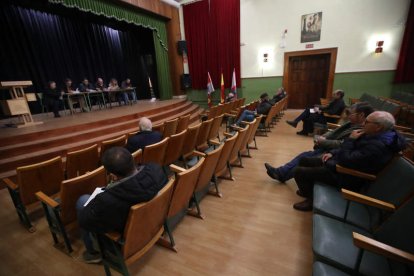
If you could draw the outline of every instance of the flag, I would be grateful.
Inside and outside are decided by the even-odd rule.
[[[211,93],[215,91],[214,90],[213,84],[209,73],[208,71],[208,75],[207,90],[207,94],[208,98],[207,103],[208,101],[208,106],[210,107],[212,106],[212,102]]]
[[[225,91],[224,82],[223,73],[221,73],[221,94],[220,103],[223,104],[225,103]]]
[[[231,91],[234,95],[235,99],[239,98],[237,96],[237,90],[236,79],[235,68],[234,68],[232,76],[232,80]]]

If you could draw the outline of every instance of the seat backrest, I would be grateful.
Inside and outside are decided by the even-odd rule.
[[[124,147],[126,143],[126,135],[123,135],[119,137],[114,139],[103,141],[101,144],[100,155],[103,156],[104,152],[108,149],[114,147]]]
[[[225,106],[221,104],[217,105],[217,107],[216,115],[215,117],[219,116],[223,114],[224,112],[224,110]]]
[[[217,138],[219,133],[220,128],[223,118],[224,115],[222,114],[219,116],[217,116],[213,119],[207,140],[209,140]]]
[[[186,137],[187,130],[185,130],[175,135],[171,135],[167,146],[165,155],[163,165],[167,165],[172,164],[172,163],[180,158],[184,141]]]
[[[135,164],[141,164],[142,160],[142,149],[138,149],[138,150],[132,153],[132,155],[134,159]]]
[[[156,131],[162,134],[163,134],[164,130],[164,124],[159,124],[157,125],[156,125],[152,127],[152,131]]]
[[[164,137],[170,137],[172,135],[176,134],[177,127],[179,118],[175,118],[175,119],[167,121],[164,122],[163,138]]]
[[[223,110],[223,114],[228,113],[230,113],[232,105],[232,102],[228,102],[222,105],[224,106]]]
[[[248,133],[249,125],[238,131],[238,135],[239,134],[234,145],[229,157],[229,162],[231,163],[235,162],[238,158],[238,154],[241,148],[241,145],[247,133]]]
[[[163,140],[159,142],[145,147],[143,153],[142,162],[143,164],[150,163],[156,163],[162,166],[163,164],[164,159],[167,146],[170,138],[168,137],[163,139]]]
[[[255,125],[257,121],[256,117],[253,121],[247,123],[248,129],[240,145],[240,147],[239,151],[243,151],[247,149],[247,145],[252,132],[254,129],[254,125]]]
[[[191,114],[188,114],[188,115],[180,117],[178,121],[177,130],[176,128],[176,133],[179,133],[187,129],[190,121],[190,118]]]
[[[247,145],[253,142],[254,138],[255,138],[256,132],[260,124],[261,120],[263,116],[261,115],[255,118],[255,122],[252,126],[252,127],[247,143]]]
[[[229,160],[230,155],[234,147],[234,145],[239,134],[238,131],[236,134],[231,137],[226,139],[224,143],[223,149],[216,167],[215,171],[215,175],[217,176],[221,176],[227,169],[227,163]]]
[[[217,113],[217,106],[213,106],[209,109],[208,118],[207,117],[208,121],[210,119],[214,119],[212,118],[216,117]]]
[[[240,100],[239,106],[243,106],[245,103],[246,98],[242,98],[238,100]]]
[[[205,160],[201,169],[195,190],[195,192],[202,190],[207,186],[210,184],[213,175],[220,157],[222,151],[225,144],[221,144],[221,145],[212,151],[206,153]]]
[[[198,133],[196,144],[196,147],[202,146],[202,145],[206,144],[210,130],[213,120],[214,119],[210,119],[205,121],[201,124],[201,125],[200,129]]]
[[[191,197],[197,183],[198,178],[204,161],[204,157],[199,159],[197,164],[189,169],[179,173],[176,176],[176,182],[171,201],[167,217],[168,218],[175,216],[178,213],[185,208],[187,208]]]
[[[170,179],[166,185],[158,193],[154,198],[147,202],[134,205],[130,209],[123,236],[124,238],[124,243],[122,250],[123,255],[126,260],[130,259],[133,260],[136,255],[137,258],[151,248],[151,246],[157,242],[158,238],[162,235],[163,229],[163,225],[165,221],[174,186],[174,179]]]
[[[35,195],[35,193],[39,191],[43,191],[46,195],[50,196],[55,194],[59,192],[61,182],[64,180],[64,174],[62,160],[60,156],[55,157],[55,158],[39,163],[27,166],[19,167],[16,169],[17,173],[17,180],[19,187],[19,191],[20,197],[22,202],[25,206],[38,201]]]
[[[191,127],[188,128],[187,131],[184,141],[181,154],[185,157],[192,153],[195,148],[199,131],[202,124],[200,123],[195,126]]]
[[[61,203],[61,219],[63,224],[67,225],[77,220],[76,203],[80,196],[84,194],[91,194],[98,187],[105,187],[107,183],[106,171],[103,166],[102,166],[94,170],[86,173],[80,176],[63,181],[61,185],[61,191],[60,195]]]
[[[78,150],[79,151],[68,152],[66,156],[66,177],[67,179],[76,177],[83,174],[88,171],[92,171],[99,167],[99,161],[100,163],[99,156],[98,145],[96,144],[91,146],[84,149]]]

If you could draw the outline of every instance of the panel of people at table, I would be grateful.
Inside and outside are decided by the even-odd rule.
[[[117,79],[112,78],[107,87],[102,78],[98,78],[94,86],[87,78],[84,78],[77,89],[70,78],[65,78],[62,90],[58,89],[55,81],[49,81],[47,88],[43,94],[44,103],[48,108],[49,110],[53,112],[55,117],[60,117],[59,112],[63,104],[63,98],[65,94],[71,95],[70,108],[73,109],[73,104],[78,103],[82,111],[89,112],[89,107],[83,94],[73,95],[82,92],[86,93],[89,92],[116,91],[121,90],[120,93],[108,93],[105,97],[105,101],[112,102],[118,101],[120,106],[122,102],[129,104],[131,100],[136,101],[136,93],[129,93],[123,90],[132,88],[131,80],[128,78],[123,81],[119,87]],[[101,104],[99,96],[93,104]]]

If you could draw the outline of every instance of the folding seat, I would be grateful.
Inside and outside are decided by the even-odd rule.
[[[163,163],[163,166],[167,166],[177,161],[178,161],[181,156],[182,149],[184,141],[186,137],[186,134],[187,130],[185,130],[175,135],[171,135],[167,146]]]
[[[175,118],[175,119],[167,121],[164,122],[163,135],[164,138],[169,137],[172,135],[176,134],[177,126],[178,126],[178,122],[179,118]]]
[[[166,151],[168,144],[170,138],[168,137],[166,138],[165,138],[161,141],[157,143],[146,146],[143,151],[142,162],[144,164],[150,163],[154,163],[158,164],[162,167],[164,160]]]
[[[61,185],[59,197],[52,197],[45,194],[42,189],[36,193],[36,196],[42,203],[49,227],[51,233],[55,244],[58,244],[58,235],[63,237],[66,248],[70,254],[72,251],[71,243],[68,234],[68,232],[77,226],[77,216],[76,203],[80,196],[86,194],[92,194],[96,187],[105,187],[107,183],[107,179],[106,172],[103,166],[93,171],[85,173],[86,174],[74,178],[63,181]]]
[[[135,164],[141,164],[142,162],[142,149],[138,149],[138,150],[132,153],[132,155],[134,159]]]
[[[213,120],[207,139],[207,141],[210,141],[216,139],[220,140],[219,132],[220,128],[223,118],[224,115],[222,114],[220,115],[215,117]]]
[[[200,151],[204,151],[205,150],[209,147],[208,142],[208,138],[213,120],[214,119],[208,119],[210,120],[203,121],[203,122],[198,133],[196,144],[196,149]]]
[[[188,128],[186,134],[183,145],[181,155],[184,163],[186,164],[186,161],[188,157],[190,157],[196,148],[196,144],[198,135],[201,125],[201,123],[195,126],[191,127]]]
[[[237,131],[234,135],[229,137],[225,139],[223,149],[216,167],[214,174],[213,180],[216,187],[217,194],[219,195],[218,189],[217,180],[218,177],[233,181],[235,180],[232,175],[231,167],[229,161],[230,156],[234,147],[236,141],[239,134]],[[220,143],[216,143],[216,146],[220,146]]]
[[[179,118],[177,126],[176,133],[179,133],[187,129],[189,125],[190,119],[191,114],[190,114],[180,117]]]
[[[92,171],[99,167],[100,161],[99,157],[98,144],[93,144],[95,145],[76,151],[68,152],[66,156],[66,171],[65,169],[66,179],[73,178],[83,174],[89,171]]]
[[[120,137],[109,140],[103,141],[101,144],[100,152],[100,156],[102,157],[105,151],[110,148],[115,147],[124,147],[126,143],[126,135],[125,135],[120,136]]]
[[[229,162],[230,166],[234,166],[243,167],[242,165],[242,161],[240,151],[243,147],[243,143],[247,142],[246,141],[246,137],[249,131],[249,125],[245,125],[247,126],[243,128],[237,127],[238,131],[237,131],[239,135],[238,136],[231,152],[229,158]],[[233,135],[226,133],[225,132],[226,137],[230,137]]]

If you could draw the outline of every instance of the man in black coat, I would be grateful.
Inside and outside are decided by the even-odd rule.
[[[50,81],[49,80],[47,89],[43,94],[43,98],[46,105],[51,109],[54,114],[54,117],[61,117],[59,113],[60,106],[63,104],[63,92],[59,91],[56,86],[56,82],[54,81]]]
[[[82,231],[82,236],[86,249],[83,255],[85,262],[90,263],[96,263],[100,261],[100,254],[95,250],[92,240],[90,236],[90,232],[99,233],[103,233],[111,231],[123,232],[131,206],[143,202],[151,200],[167,183],[167,179],[161,167],[156,164],[146,164],[142,166],[136,167],[132,156],[125,148],[119,147],[112,147],[105,152],[101,162],[114,181],[107,185],[102,192],[98,194],[85,206],[85,204],[89,199],[90,195],[84,195],[80,197],[77,203],[78,217],[78,221]]]
[[[323,114],[323,112],[332,115],[341,115],[346,106],[343,99],[344,95],[344,90],[336,90],[333,94],[333,100],[326,106],[317,106],[313,109],[307,108],[293,121],[285,121],[290,125],[296,129],[298,123],[301,121],[303,122],[303,127],[302,131],[296,133],[299,135],[303,135],[307,136],[309,133],[313,133],[313,127],[314,123],[326,124],[326,119]]]
[[[294,177],[299,188],[297,195],[307,198],[304,201],[294,204],[294,208],[301,211],[311,211],[313,202],[313,190],[314,182],[318,181],[341,188],[346,188],[356,191],[360,190],[361,181],[354,177],[350,177],[336,173],[336,164],[349,168],[372,174],[376,174],[382,170],[392,158],[397,153],[405,148],[405,139],[394,130],[395,121],[393,117],[390,113],[383,111],[377,111],[372,113],[367,117],[361,130],[354,130],[349,137],[344,140],[340,147],[322,155],[322,157],[316,157],[302,158],[294,171]]]
[[[128,139],[126,147],[131,154],[139,149],[143,149],[142,150],[146,147],[145,146],[160,142],[162,139],[162,135],[161,133],[156,131],[152,131],[152,124],[151,122],[148,118],[144,117],[140,119],[139,124],[139,131],[137,134],[133,136]]]

